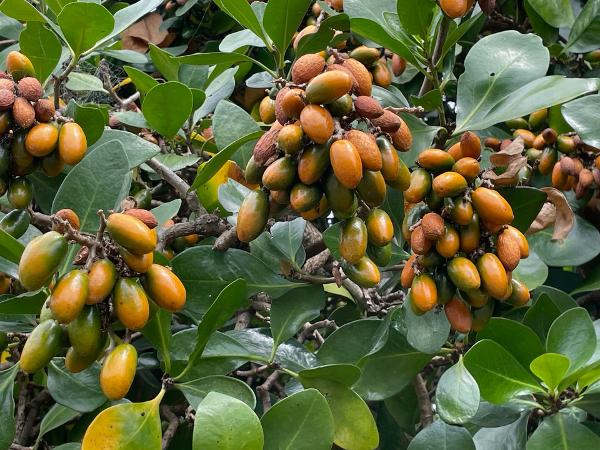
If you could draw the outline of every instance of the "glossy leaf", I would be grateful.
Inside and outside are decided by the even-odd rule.
[[[542,423],[531,436],[527,444],[527,450],[546,450],[550,448],[558,450],[591,450],[600,447],[600,437],[579,422],[570,415],[559,413],[545,418]]]
[[[307,322],[314,319],[319,316],[321,309],[325,306],[326,298],[325,293],[321,287],[313,285],[308,287],[296,289],[287,294],[272,301],[270,313],[271,323],[271,330],[274,340],[274,346],[273,353],[275,353],[276,347],[281,343],[292,337]]]
[[[7,294],[0,296],[0,314],[31,314],[35,315],[38,314],[43,304],[48,297],[47,293],[42,290],[38,291],[28,292],[18,295]]]
[[[51,31],[38,22],[30,22],[26,28],[21,32],[19,39],[20,51],[29,58],[34,66],[37,78],[44,83],[56,67],[60,59],[62,50],[60,41],[54,32]]]
[[[57,21],[65,37],[71,48],[77,57],[88,50],[92,49],[98,41],[108,36],[112,31],[115,25],[115,21],[112,15],[106,8],[99,4],[93,3],[70,3],[64,6],[57,18]]]
[[[164,394],[162,390],[155,399],[141,403],[131,403],[119,404],[106,409],[96,416],[85,432],[82,443],[82,450],[95,450],[99,449],[112,450],[138,450],[142,448],[148,450],[161,450],[162,431],[159,410],[160,403]]]
[[[482,397],[492,403],[503,403],[518,395],[542,391],[540,387],[532,376],[505,348],[491,340],[487,339],[478,342],[467,352],[464,358],[464,364],[476,380]]]
[[[384,339],[381,331],[386,324],[382,320],[365,319],[350,322],[339,328],[329,335],[318,351],[317,356],[318,360],[323,364],[356,363],[365,356],[380,349],[385,343],[387,339],[387,334]]]
[[[399,19],[404,29],[409,33],[414,35],[418,35],[424,38],[427,34],[431,22],[434,14],[435,2],[432,0],[405,0],[407,1],[398,2],[397,9]]]
[[[15,419],[14,415],[15,403],[13,395],[14,382],[19,369],[18,363],[9,368],[1,372],[0,373],[0,420],[3,425],[0,428],[0,449],[8,449],[12,444],[15,434]]]
[[[264,450],[294,449],[317,450],[330,450],[334,440],[334,419],[326,399],[315,389],[305,389],[281,400],[268,410],[261,419],[265,440]]]
[[[415,314],[413,308],[409,305],[413,302],[409,294],[404,309],[404,324],[406,328],[406,337],[409,344],[415,349],[421,352],[432,354],[438,352],[447,340],[450,332],[450,324],[444,311],[436,308],[424,314],[419,315]]]
[[[106,122],[105,113],[99,106],[94,104],[87,104],[83,105],[71,100],[67,107],[67,115],[73,117],[76,123],[80,125],[84,131],[89,146],[98,141],[103,133]]]
[[[574,20],[573,10],[569,0],[527,0],[535,10],[547,23],[556,28],[564,27],[568,27],[572,25]]]
[[[140,92],[140,96],[142,100],[145,95],[151,89],[160,83],[148,74],[136,68],[128,66],[124,66],[123,68],[129,77],[135,85],[136,89]]]
[[[212,80],[205,90],[206,99],[200,108],[194,112],[194,122],[197,122],[201,119],[214,112],[219,102],[229,97],[234,91],[236,82],[234,77],[238,69],[237,67],[235,68],[227,69]],[[231,121],[228,125],[232,125]]]
[[[141,331],[144,336],[160,353],[165,364],[165,372],[168,373],[171,371],[171,362],[169,349],[171,337],[171,329],[172,313],[169,312],[161,308],[156,308],[156,310],[147,323]]]
[[[197,409],[195,418],[192,449],[197,450],[207,449],[220,450],[234,449],[245,450],[262,450],[264,442],[263,431],[259,420],[251,408],[241,401],[229,396],[215,392],[211,392],[202,400]]]
[[[80,219],[82,231],[92,232],[97,229],[99,222],[97,211],[101,209],[105,211],[118,208],[121,201],[124,197],[122,187],[129,172],[129,166],[127,157],[120,142],[113,140],[96,147],[97,149],[71,170],[64,180],[57,193],[52,206],[53,213],[66,207],[74,210]]]
[[[463,424],[468,422],[478,411],[480,400],[480,395],[478,386],[476,381],[466,368],[461,357],[458,363],[454,365],[443,374],[438,383],[436,394],[436,400],[437,410],[440,416],[446,423],[455,424]]]
[[[354,365],[348,364],[332,364],[330,365],[322,365],[312,368],[303,370],[299,372],[299,379],[303,380],[320,379],[333,381],[348,387],[352,387],[358,380],[360,378],[361,372],[360,368]]]
[[[482,331],[478,333],[477,340],[489,339],[500,345],[510,353],[523,367],[527,368],[534,359],[543,354],[545,350],[541,340],[528,326],[513,320],[497,317],[493,317]]]
[[[540,295],[526,313],[523,320],[523,324],[533,329],[542,341],[545,342],[546,336],[550,327],[554,321],[561,313],[561,312],[557,305],[551,300],[550,296],[546,294]]]
[[[265,30],[272,40],[275,46],[279,51],[283,58],[285,52],[291,41],[294,34],[298,29],[311,3],[311,0],[271,0],[267,5],[264,13],[263,24]]]
[[[339,383],[328,380],[312,379],[303,381],[305,387],[317,388],[325,397],[333,415],[334,427],[334,443],[338,446],[348,450],[360,450],[373,449],[377,447],[379,439],[375,422],[373,416],[366,403],[351,389]]]
[[[162,2],[161,0],[140,0],[117,11],[114,13],[114,26],[112,32],[98,43],[97,46],[103,44],[113,37],[116,36],[132,25],[145,15],[155,10]]]
[[[575,225],[566,238],[562,241],[552,240],[553,227],[547,228],[528,237],[529,243],[539,256],[547,265],[559,267],[568,266],[576,266],[584,264],[600,254],[600,234],[597,229],[584,219],[577,215],[575,217]]]
[[[159,227],[164,225],[167,221],[177,215],[182,203],[181,199],[175,199],[173,200],[162,204],[152,209],[151,212],[157,220]]]
[[[600,267],[597,267],[590,272],[586,277],[584,281],[573,291],[570,293],[573,295],[585,292],[595,291],[596,290],[600,290]]]
[[[41,439],[46,433],[58,428],[71,421],[80,415],[78,412],[60,404],[54,404],[45,415],[40,424],[39,433],[36,442],[37,446]]]
[[[471,436],[468,431],[464,428],[447,424],[439,419],[419,432],[410,443],[407,450],[431,450],[435,449],[456,450],[475,450],[475,445]]]
[[[545,383],[549,390],[554,390],[561,382],[568,371],[570,366],[570,360],[565,356],[555,353],[545,353],[532,361],[530,365],[530,371]]]
[[[572,52],[579,53],[589,52],[600,47],[600,0],[589,0],[585,5],[575,21],[570,32],[566,49]]]
[[[215,0],[217,6],[241,24],[245,28],[249,29],[264,40],[266,41],[262,26],[259,21],[255,13],[248,3],[235,0]]]
[[[145,96],[142,106],[142,110],[146,119],[151,126],[160,133],[170,138],[174,137],[192,112],[192,94],[189,88],[183,84],[175,81],[170,81],[153,87]]]
[[[80,92],[90,91],[108,93],[104,88],[101,80],[95,76],[89,74],[77,72],[74,72],[69,75],[69,78],[65,86],[70,90]]]
[[[90,157],[91,153],[106,143],[115,140],[121,144],[128,160],[128,165],[131,170],[161,152],[158,146],[132,133],[120,130],[106,129],[100,138],[94,145],[89,148],[86,157]]]
[[[558,353],[568,357],[571,363],[569,370],[572,372],[585,364],[594,353],[596,346],[596,336],[593,324],[587,311],[583,308],[575,308],[562,313],[552,324],[548,332],[546,347],[548,352]]]
[[[527,440],[527,426],[529,414],[525,413],[519,417],[511,423],[502,426],[486,428],[482,428],[472,437],[477,449],[482,449],[494,448],[494,450],[524,450]]]
[[[2,257],[15,264],[18,264],[21,256],[24,250],[25,246],[12,236],[5,232],[4,230],[0,229],[0,248],[2,255]]]
[[[298,270],[304,263],[304,257],[297,261],[298,252],[302,250],[302,243],[306,225],[306,221],[302,218],[297,218],[288,222],[279,222],[273,225],[270,230],[272,244],[276,247],[280,254]]]
[[[593,126],[600,120],[600,95],[589,95],[568,103],[562,106],[562,112],[563,116],[567,122],[578,134],[586,144],[596,147],[600,147],[600,131],[597,126]],[[599,28],[600,26],[600,1],[597,1],[599,12]]]
[[[33,5],[25,0],[4,0],[0,5],[0,11],[8,16],[16,19],[20,21],[43,22],[47,20]]]
[[[546,200],[547,196],[543,191],[535,188],[522,186],[524,187],[499,188],[498,192],[508,201],[512,208],[515,219],[511,224],[523,233],[525,233],[537,216]]]
[[[107,399],[100,389],[99,380],[100,366],[97,362],[84,371],[77,373],[72,373],[66,369],[64,359],[55,357],[48,367],[48,390],[56,402],[76,411],[81,412],[91,412],[105,403]]]
[[[245,29],[236,32],[230,33],[224,37],[224,38],[219,44],[219,51],[224,52],[233,52],[245,46],[260,47],[265,47],[265,44],[262,39],[255,34],[250,30]]]
[[[191,380],[181,383],[174,384],[185,396],[187,400],[194,409],[197,409],[201,401],[211,392],[215,392],[235,398],[243,402],[252,409],[256,407],[256,399],[253,391],[247,384],[240,380],[235,378],[224,376],[217,375]]]
[[[512,273],[513,278],[525,284],[530,291],[535,289],[544,284],[548,277],[549,269],[547,265],[540,259],[536,252],[531,249],[528,257],[520,261],[518,266]]]

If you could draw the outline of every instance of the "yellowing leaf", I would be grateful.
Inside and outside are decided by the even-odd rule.
[[[165,392],[163,389],[154,400],[141,403],[129,403],[113,406],[101,412],[94,420],[87,429],[83,439],[81,450],[161,450],[162,432],[159,411],[159,405]]]

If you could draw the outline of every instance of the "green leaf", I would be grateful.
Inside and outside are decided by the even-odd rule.
[[[142,100],[144,97],[151,89],[159,84],[152,76],[136,68],[128,66],[124,66],[123,68],[126,72],[128,76],[132,81],[139,92]]]
[[[164,76],[167,81],[178,81],[180,64],[176,58],[166,51],[161,49],[153,44],[149,44],[149,53],[153,64],[160,73]]]
[[[557,41],[559,33],[558,29],[548,24],[536,11],[529,0],[526,0],[522,3],[534,33],[540,36],[546,44],[552,44]]]
[[[20,51],[30,59],[35,69],[36,76],[43,84],[54,70],[60,60],[62,49],[60,41],[55,33],[46,28],[43,24],[36,22],[30,22],[26,28],[21,32],[19,39]]]
[[[8,16],[20,21],[33,22],[45,22],[46,19],[32,4],[25,0],[4,0],[0,5],[0,11]]]
[[[362,450],[377,448],[379,441],[379,437],[373,416],[366,403],[351,389],[335,381],[319,379],[303,379],[304,387],[315,388],[325,396],[333,417],[334,427],[334,443],[338,446],[348,450]]]
[[[352,387],[358,380],[360,378],[361,372],[360,368],[354,365],[348,364],[332,364],[330,365],[321,365],[317,367],[303,370],[299,372],[299,380],[304,380],[319,379],[333,381],[348,387]]]
[[[425,314],[417,315],[411,306],[412,299],[409,293],[403,308],[404,314],[404,325],[406,328],[406,337],[409,344],[415,349],[425,353],[434,354],[440,350],[447,340],[450,332],[450,324],[443,309],[439,309],[435,308]]]
[[[556,28],[567,27],[573,26],[574,18],[573,9],[572,9],[570,0],[527,0],[535,10],[547,23]]]
[[[446,371],[439,380],[436,392],[436,398],[437,412],[444,421],[451,424],[465,424],[477,413],[480,401],[480,395],[477,383],[473,377],[466,368],[461,357],[459,362]]]
[[[79,412],[91,412],[105,403],[107,399],[100,389],[99,381],[100,365],[96,362],[90,367],[79,373],[72,373],[66,369],[64,358],[54,358],[48,367],[48,389],[53,398],[57,403]]]
[[[192,112],[192,104],[193,100],[191,90],[185,85],[175,81],[170,81],[151,88],[145,97],[142,106],[142,110],[147,121],[155,130],[169,138],[173,138],[188,118]]]
[[[90,74],[77,72],[72,72],[69,76],[68,80],[65,86],[72,91],[76,91],[80,92],[90,91],[107,93],[103,86],[102,82],[99,78],[95,76]]]
[[[478,25],[481,26],[486,19],[486,15],[482,13],[474,15],[467,20],[463,20],[456,28],[451,27],[443,46],[441,56],[438,64],[439,68],[444,62],[445,57],[456,44],[470,31]]]
[[[267,3],[264,15],[263,24],[265,30],[282,56],[282,60],[294,34],[297,30],[307,12],[307,11],[313,0],[272,0]]]
[[[159,162],[166,166],[171,170],[175,172],[195,164],[201,159],[197,154],[187,154],[181,155],[174,153],[162,153],[155,156]],[[150,172],[155,173],[153,169],[148,166],[147,164],[142,165],[142,169]]]
[[[197,409],[195,418],[192,449],[197,450],[209,449],[214,450],[226,450],[235,448],[241,450],[262,450],[264,442],[263,431],[259,420],[251,408],[241,401],[229,396],[215,392],[211,392],[202,400]]]
[[[492,340],[485,339],[476,343],[465,355],[464,360],[465,365],[476,380],[482,397],[491,403],[504,403],[518,395],[543,391],[529,372],[503,347]]]
[[[528,367],[533,360],[545,352],[542,342],[533,330],[524,324],[509,319],[498,317],[492,317],[485,328],[476,335],[478,340],[488,339],[493,341],[500,345],[505,349],[524,367]]]
[[[217,148],[220,150],[216,157],[225,150],[229,149],[231,145],[237,142],[242,138],[260,130],[255,120],[242,108],[228,101],[220,101],[214,110],[213,123],[213,131]],[[252,154],[256,141],[251,142],[247,142],[234,153],[227,155],[227,159],[232,159],[238,163],[240,167],[245,168]]]
[[[570,366],[570,360],[565,356],[555,353],[545,353],[533,360],[530,365],[531,372],[544,382],[550,391],[554,391],[559,385],[566,375]]]
[[[15,437],[15,419],[14,414],[15,404],[13,396],[14,382],[20,366],[16,364],[11,367],[1,372],[0,373],[0,420],[2,424],[0,428],[0,449],[9,449]]]
[[[131,127],[140,129],[145,128],[150,128],[142,113],[138,112],[130,111],[118,111],[112,114],[121,124]]]
[[[508,450],[524,450],[527,440],[527,428],[529,413],[527,412],[520,415],[517,412],[517,420],[502,426],[492,427],[486,427],[482,428],[474,434],[473,441],[475,442],[476,448],[481,449]]]
[[[214,156],[201,168],[190,189],[196,189],[210,180],[229,159],[230,161],[237,151],[245,144],[250,141],[254,142],[264,134],[260,131],[255,131],[241,137],[227,146],[225,147]]]
[[[549,295],[543,294],[538,297],[526,313],[523,320],[523,324],[531,328],[539,337],[544,343],[548,331],[553,322],[561,313],[561,312],[557,305],[554,303]]]
[[[465,71],[458,81],[457,112],[457,125],[456,134],[469,130],[479,130],[515,117],[523,116],[542,108],[565,102],[583,94],[597,89],[597,80],[568,79],[558,76],[545,76],[549,65],[549,54],[539,37],[531,34],[526,35],[511,30],[490,35],[478,41],[469,52],[465,61]],[[522,98],[527,98],[528,102],[523,102]]]
[[[405,337],[399,332],[392,328],[389,333],[388,339],[385,345],[379,350],[362,358],[357,364],[362,370],[361,377],[353,388],[366,400],[382,400],[396,394],[409,384],[430,360],[431,356],[414,350],[408,343]]]
[[[227,284],[239,278],[243,278],[247,281],[248,295],[252,295],[258,292],[264,291],[276,298],[295,288],[306,286],[306,284],[289,281],[273,272],[258,259],[249,253],[238,249],[230,249],[226,252],[214,252],[211,246],[201,245],[189,249],[177,255],[172,261],[172,268],[187,288],[187,296],[186,310],[200,314],[207,310],[212,301]]]
[[[106,8],[99,4],[93,3],[81,3],[77,2],[66,4],[57,17],[57,21],[70,47],[73,51],[76,57],[93,48],[98,41],[110,35],[116,22],[112,15]]]
[[[177,215],[182,203],[181,199],[176,199],[162,204],[150,210],[157,220],[159,227],[164,225],[167,221]]]
[[[235,0],[215,0],[215,2],[219,8],[228,14],[245,28],[249,29],[262,39],[267,43],[267,39],[264,34],[263,28],[253,10],[247,2],[242,2]],[[281,17],[277,19],[281,21]]]
[[[571,292],[572,295],[599,290],[600,290],[600,266],[591,270],[591,272],[587,275],[585,279],[576,289]]]
[[[270,230],[270,233],[272,237],[272,242],[279,251],[292,265],[298,269],[304,264],[304,258],[298,262],[296,261],[298,252],[302,249],[302,243],[306,222],[303,218],[297,218],[288,222],[278,222],[273,225]]]
[[[238,69],[237,67],[226,70],[215,78],[214,78],[205,91],[206,99],[200,108],[194,112],[194,122],[198,122],[201,119],[214,112],[216,107],[220,101],[229,97],[233,93],[236,84],[235,75]],[[233,124],[230,119],[229,126]]]
[[[160,402],[164,394],[164,389],[155,399],[141,403],[129,403],[119,404],[106,409],[96,416],[85,432],[82,443],[82,450],[101,448],[108,448],[124,450],[137,450],[135,449],[161,450],[162,431],[159,410]]]
[[[54,404],[46,414],[41,422],[38,436],[36,440],[36,445],[40,442],[42,437],[48,432],[58,428],[74,419],[80,415],[80,413],[65,406],[58,404]]]
[[[175,383],[175,386],[183,393],[187,400],[194,409],[198,409],[198,406],[210,392],[215,392],[235,398],[243,402],[252,409],[256,408],[256,399],[253,390],[245,383],[238,379],[219,375],[215,375],[187,381],[182,383]]]
[[[195,347],[190,356],[188,364],[186,368],[178,377],[182,377],[200,358],[211,335],[225,324],[225,322],[231,318],[236,311],[244,306],[247,302],[247,284],[245,280],[241,279],[237,279],[225,287],[219,294],[214,302],[206,312],[198,326],[197,331],[197,338]]]
[[[293,290],[286,295],[273,300],[270,313],[271,323],[271,331],[274,341],[273,355],[276,349],[279,344],[294,336],[299,329],[307,322],[314,319],[320,315],[321,309],[325,306],[326,296],[321,286],[314,285]]]
[[[12,236],[5,232],[4,230],[0,229],[0,249],[2,257],[15,264],[19,263],[21,255],[25,249],[24,245]]]
[[[524,233],[528,230],[540,211],[547,198],[546,193],[536,188],[523,186],[498,189],[498,192],[508,201],[512,208],[515,218],[511,225],[515,227]]]
[[[328,364],[347,363],[352,364],[357,363],[360,359],[369,354],[378,351],[384,345],[387,338],[387,323],[381,320],[367,319],[362,319],[347,323],[330,334],[320,348],[317,354],[317,358],[321,364]],[[382,332],[385,326],[385,333]]]
[[[106,211],[118,208],[123,196],[122,187],[129,172],[129,165],[122,145],[117,141],[110,141],[97,147],[95,151],[85,158],[69,172],[58,191],[53,203],[52,213],[64,208],[73,209],[80,219],[82,231],[95,232],[99,223],[98,210],[102,209]]]
[[[443,421],[437,420],[432,424],[421,430],[410,443],[407,450],[429,450],[433,449],[456,450],[475,450],[475,445],[471,436],[468,431],[464,428],[447,424]]]
[[[585,53],[596,49],[600,47],[600,0],[589,0],[585,5],[575,21],[569,35],[566,50],[576,53]]]
[[[326,47],[331,43],[336,31],[348,30],[350,26],[350,22],[346,14],[336,14],[329,16],[322,21],[317,32],[306,35],[300,41],[295,54],[297,59],[307,53],[315,53]],[[322,7],[327,4],[323,2]]]
[[[40,310],[48,295],[42,290],[32,292],[28,292],[18,295],[11,295],[9,294],[0,296],[0,314],[31,314],[35,315],[39,314]]]
[[[543,284],[548,277],[549,270],[547,265],[540,259],[536,252],[530,249],[530,252],[528,257],[520,261],[518,266],[512,273],[513,278],[525,284],[529,290],[534,290]]]
[[[330,450],[334,440],[334,420],[326,399],[315,389],[305,389],[281,400],[268,410],[261,419],[265,440],[264,450],[299,449]]]
[[[263,40],[250,30],[245,29],[239,31],[227,34],[219,45],[219,50],[222,52],[233,52],[246,46],[259,47],[265,47]]]
[[[574,226],[567,237],[562,241],[552,240],[552,236],[554,227],[547,228],[528,237],[530,245],[536,252],[541,259],[549,266],[563,267],[564,266],[578,266],[584,264],[597,256],[600,252],[600,233],[594,226],[584,219],[575,214],[575,222]]]
[[[116,141],[120,142],[126,154],[128,161],[128,167],[132,169],[160,153],[160,148],[156,145],[140,137],[135,134],[120,130],[106,129],[99,140],[92,146],[88,150],[86,157],[90,157],[90,154],[107,142]]]
[[[600,119],[600,95],[586,96],[563,105],[562,110],[563,116],[568,123],[577,133],[586,144],[596,147],[600,147],[600,131],[596,125]],[[598,3],[600,9],[600,0]]]
[[[593,324],[587,311],[583,308],[573,308],[561,314],[552,324],[548,332],[546,347],[548,352],[557,353],[568,357],[571,363],[569,370],[571,373],[585,364],[594,353],[596,346],[596,336]]]
[[[102,110],[98,105],[92,104],[81,105],[71,99],[67,107],[67,115],[71,116],[83,129],[87,139],[88,145],[92,145],[99,140],[103,133],[105,124],[106,123],[105,116]]]
[[[157,307],[150,319],[141,331],[143,335],[160,353],[165,365],[165,372],[168,373],[171,371],[171,362],[169,348],[171,337],[171,327],[172,313],[160,308]]]
[[[434,0],[406,0],[398,2],[397,11],[401,23],[404,29],[409,33],[413,35],[417,35],[423,38],[426,38],[433,17],[436,4]]]
[[[527,444],[527,450],[592,450],[600,447],[600,437],[588,428],[581,424],[571,416],[563,413],[559,413],[545,418],[541,425],[537,428],[531,436]]]

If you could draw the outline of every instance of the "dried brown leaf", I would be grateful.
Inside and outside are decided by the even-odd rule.
[[[521,156],[524,150],[524,142],[522,138],[518,137],[509,145],[503,149],[498,152],[494,153],[490,156],[490,160],[494,167],[505,167],[509,165],[511,161]]]
[[[562,240],[566,238],[574,226],[575,220],[574,214],[564,194],[560,190],[550,187],[545,187],[540,189],[548,195],[548,202],[544,205],[542,209],[528,231],[528,235],[542,230],[553,224],[554,228],[552,240]]]
[[[504,172],[500,174],[496,174],[492,169],[485,171],[481,178],[490,180],[496,186],[500,186],[504,187],[509,186],[515,186],[519,181],[519,171],[527,165],[527,157],[521,156],[512,160]]]
[[[147,51],[150,43],[159,45],[168,38],[169,34],[167,30],[160,29],[163,22],[162,15],[156,13],[151,13],[125,30],[121,35],[123,48],[143,53]]]

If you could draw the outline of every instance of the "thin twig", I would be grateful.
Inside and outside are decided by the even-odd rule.
[[[433,413],[432,406],[429,394],[426,383],[421,374],[417,374],[417,375],[413,381],[413,385],[415,390],[419,407],[422,428],[429,426],[433,421]]]
[[[194,221],[178,223],[168,228],[161,230],[159,234],[159,242],[163,244],[163,245],[178,237],[191,235],[192,234],[198,234],[205,237],[212,236],[219,236],[227,229],[228,225],[220,218],[213,214],[203,214],[194,220]]]
[[[272,374],[267,377],[263,384],[259,385],[256,389],[257,392],[261,398],[263,405],[263,412],[268,411],[271,407],[270,391],[271,389],[278,379],[282,372],[278,370],[274,370]]]
[[[215,242],[213,246],[213,250],[223,252],[230,248],[238,242],[236,230],[236,227],[232,227],[219,236]]]
[[[324,328],[328,328],[337,329],[337,325],[336,325],[335,321],[326,319],[313,323],[307,322],[304,326],[298,337],[298,341],[302,343],[308,339],[311,336],[317,333],[317,330]]]
[[[164,405],[160,407],[161,415],[168,421],[168,425],[163,434],[162,443],[162,449],[164,450],[168,448],[181,422],[180,418],[167,406]]]

